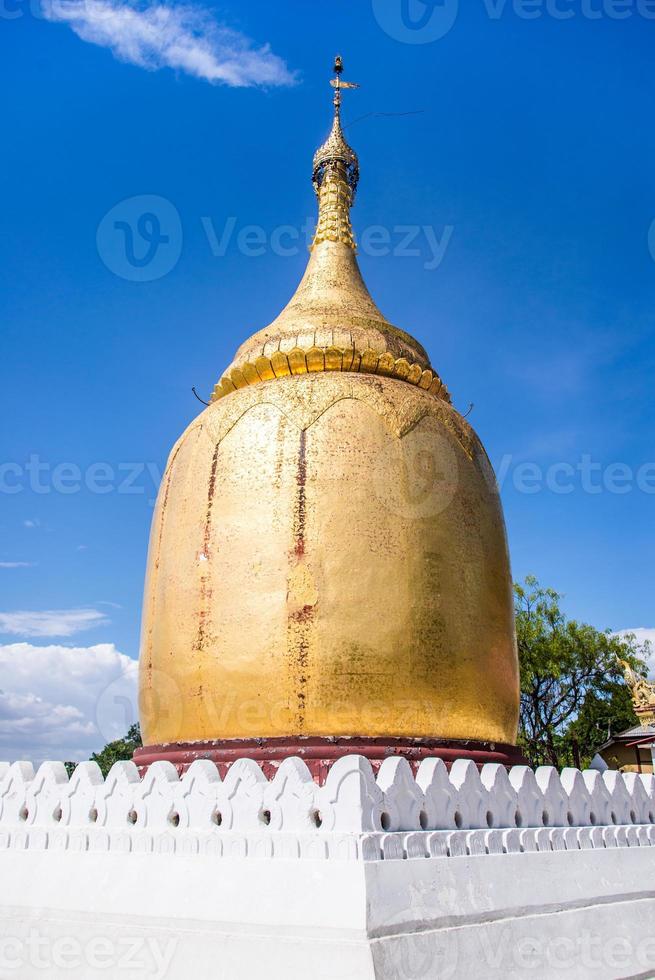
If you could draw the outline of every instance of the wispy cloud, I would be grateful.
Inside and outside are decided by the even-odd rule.
[[[105,614],[99,610],[79,608],[66,610],[24,611],[0,612],[0,633],[26,637],[67,637],[95,627],[108,624],[109,620]]]
[[[258,46],[248,37],[217,22],[213,13],[199,6],[156,3],[142,4],[117,0],[42,0],[45,19],[68,24],[82,40],[110,49],[116,58],[149,70],[172,68],[209,82],[236,87],[290,85],[296,81],[296,76],[281,58],[273,53],[268,44]]]
[[[639,627],[635,628],[630,628],[617,631],[616,635],[623,636],[633,634],[638,644],[650,644],[646,649],[647,655],[645,659],[648,666],[648,672],[651,677],[655,676],[655,628]]]
[[[628,628],[617,631],[617,635],[623,636],[629,634],[633,634],[635,637],[638,643],[642,644],[647,642],[655,647],[655,628],[639,627],[634,628]]]
[[[31,562],[19,561],[0,561],[0,569],[10,569],[23,568],[34,567],[35,563]]]
[[[31,529],[40,527],[40,521],[37,517],[32,519],[27,519],[23,521],[23,526]]]

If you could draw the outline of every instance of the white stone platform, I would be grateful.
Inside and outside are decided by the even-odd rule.
[[[516,767],[484,766],[480,774],[472,762],[456,761],[449,774],[440,760],[423,761],[415,778],[406,760],[391,758],[383,763],[376,779],[367,760],[351,755],[335,763],[323,788],[316,785],[302,760],[287,759],[270,782],[250,759],[234,763],[223,782],[212,762],[196,761],[181,780],[171,763],[154,763],[142,780],[132,763],[118,763],[104,781],[95,763],[80,764],[70,781],[62,764],[46,762],[35,775],[28,763],[0,766],[0,978],[177,978],[356,980],[360,978],[635,978],[655,976],[655,781],[649,776]]]

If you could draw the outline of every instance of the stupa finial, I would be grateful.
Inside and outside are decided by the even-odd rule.
[[[447,390],[431,367],[427,353],[411,335],[392,325],[374,303],[359,270],[350,214],[359,174],[358,157],[346,141],[341,127],[340,110],[344,89],[356,88],[355,83],[342,81],[343,61],[337,56],[331,83],[334,93],[334,119],[330,135],[314,156],[313,178],[318,200],[318,219],[307,265],[301,280],[289,302],[273,321],[247,339],[238,350],[235,358],[214,389],[212,402],[243,387],[303,372],[339,371],[389,374],[430,391],[441,399],[450,400]]]
[[[323,241],[339,241],[354,249],[355,245],[350,220],[349,212],[353,202],[359,178],[359,164],[357,156],[346,140],[341,125],[341,90],[359,88],[358,84],[342,80],[343,64],[341,57],[337,54],[334,64],[334,77],[329,81],[334,90],[334,117],[331,131],[327,139],[314,155],[313,168],[313,184],[319,200],[319,215],[317,228],[312,247]]]

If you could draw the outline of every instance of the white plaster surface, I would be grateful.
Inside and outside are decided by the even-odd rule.
[[[43,764],[36,775],[28,764],[0,765],[0,978],[177,978],[356,980],[360,978],[636,978],[655,976],[655,807],[653,778],[594,772],[512,769],[456,763],[449,774],[437,759],[423,763],[415,777],[405,760],[387,759],[376,779],[365,759],[347,756],[334,766],[324,788],[316,787],[302,760],[286,760],[270,782],[249,759],[234,765],[223,782],[211,762],[196,762],[181,780],[170,765],[156,762],[142,780],[131,763],[118,763],[105,781],[92,763],[80,765],[70,781],[60,763]]]

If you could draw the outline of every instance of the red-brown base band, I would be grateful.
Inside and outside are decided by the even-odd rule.
[[[134,761],[142,773],[153,761],[170,760],[182,774],[197,759],[213,760],[223,777],[231,765],[240,758],[248,758],[257,762],[269,779],[285,758],[298,757],[304,760],[316,781],[322,785],[333,763],[344,755],[355,754],[367,757],[376,772],[383,760],[393,755],[407,758],[415,772],[422,759],[439,757],[449,766],[457,759],[470,759],[480,766],[486,763],[499,763],[506,766],[525,765],[527,761],[515,745],[480,741],[439,739],[435,738],[297,737],[185,742],[145,746],[135,751]]]

